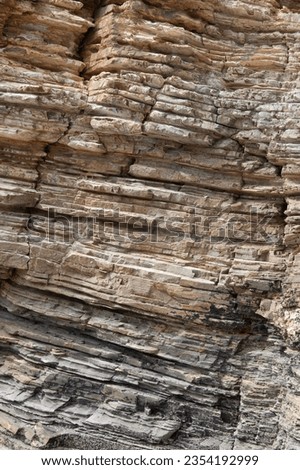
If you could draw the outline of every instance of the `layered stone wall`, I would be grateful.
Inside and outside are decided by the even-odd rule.
[[[77,1],[73,0],[0,0],[1,63],[0,102],[0,284],[1,325],[0,340],[0,443],[6,448],[81,448],[300,449],[299,353],[300,209],[300,84],[299,67],[300,7],[296,1],[146,0]]]

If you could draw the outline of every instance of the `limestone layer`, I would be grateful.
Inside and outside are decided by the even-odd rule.
[[[0,0],[0,316],[0,444],[2,448],[74,448],[300,449],[299,349],[300,339],[300,142],[300,7],[298,1],[256,0],[106,0],[102,1],[52,0]]]

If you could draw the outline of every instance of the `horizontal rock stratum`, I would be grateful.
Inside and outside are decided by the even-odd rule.
[[[0,315],[0,444],[2,448],[159,449],[300,449],[300,294],[300,2],[280,0],[126,0],[83,1],[71,0],[0,0],[1,65],[0,100]]]

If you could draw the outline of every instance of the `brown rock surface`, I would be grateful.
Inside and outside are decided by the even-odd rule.
[[[300,92],[299,43],[300,7],[298,1],[256,0],[164,0],[84,0],[0,0],[1,67],[0,98],[0,307],[0,444],[2,448],[81,448],[300,449],[299,351],[300,337],[300,164]]]

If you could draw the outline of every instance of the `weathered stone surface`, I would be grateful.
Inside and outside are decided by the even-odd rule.
[[[299,352],[300,330],[300,272],[298,243],[300,238],[299,45],[300,8],[297,1],[257,0],[247,1],[111,0],[98,1],[54,0],[22,1],[0,0],[1,67],[0,100],[0,322],[0,445],[4,448],[169,448],[300,449]]]

